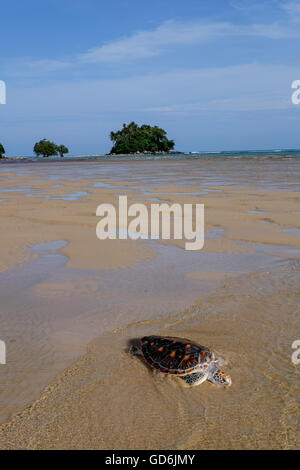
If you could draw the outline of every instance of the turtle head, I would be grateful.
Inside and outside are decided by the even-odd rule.
[[[129,341],[127,352],[132,355],[143,355],[141,347],[141,341],[138,339],[133,339]]]
[[[227,374],[219,369],[217,369],[210,374],[209,373],[208,380],[216,385],[223,386],[231,386],[232,382],[231,376]]]

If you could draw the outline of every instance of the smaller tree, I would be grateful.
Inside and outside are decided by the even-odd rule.
[[[5,150],[2,144],[0,142],[0,158],[4,158]]]
[[[61,145],[57,146],[57,151],[59,154],[61,158],[62,156],[63,158],[64,154],[69,153],[69,149],[65,146],[64,145]]]
[[[37,156],[38,155],[43,155],[43,157],[48,157],[52,155],[54,156],[57,155],[57,148],[56,144],[50,141],[45,140],[47,139],[42,139],[42,140],[38,142],[34,145],[34,149],[33,149]]]

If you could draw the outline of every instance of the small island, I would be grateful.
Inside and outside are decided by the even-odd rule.
[[[148,154],[160,154],[169,153],[174,149],[175,141],[167,139],[167,134],[165,130],[156,126],[150,127],[152,126],[144,124],[139,127],[135,122],[131,122],[129,125],[123,124],[123,128],[119,131],[110,133],[110,137],[114,144],[109,154],[107,155]]]
[[[2,144],[0,142],[0,159],[4,159],[5,150]]]

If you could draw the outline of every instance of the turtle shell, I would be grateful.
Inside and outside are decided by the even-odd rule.
[[[208,348],[194,343],[186,339],[172,337],[150,336],[146,336],[141,339],[141,350],[146,361],[151,367],[168,374],[188,375],[195,372],[205,370],[210,362],[214,359],[214,355]]]

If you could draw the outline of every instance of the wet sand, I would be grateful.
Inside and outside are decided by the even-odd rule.
[[[0,259],[1,337],[7,344],[7,365],[1,366],[0,448],[196,449],[214,448],[298,448],[300,444],[299,417],[300,367],[291,362],[291,343],[300,337],[299,319],[300,227],[299,211],[300,165],[297,161],[225,161],[180,161],[173,162],[93,162],[8,166],[0,165],[1,255]],[[182,242],[117,240],[101,242],[95,236],[97,205],[103,202],[116,204],[118,194],[127,194],[129,202],[159,200],[184,203],[205,203],[205,246],[201,252],[186,252]],[[234,385],[228,390],[219,389],[208,382],[189,390],[179,378],[154,374],[137,358],[130,357],[126,352],[128,339],[146,334],[165,334],[187,337],[211,348],[227,359],[226,371],[232,375]]]

